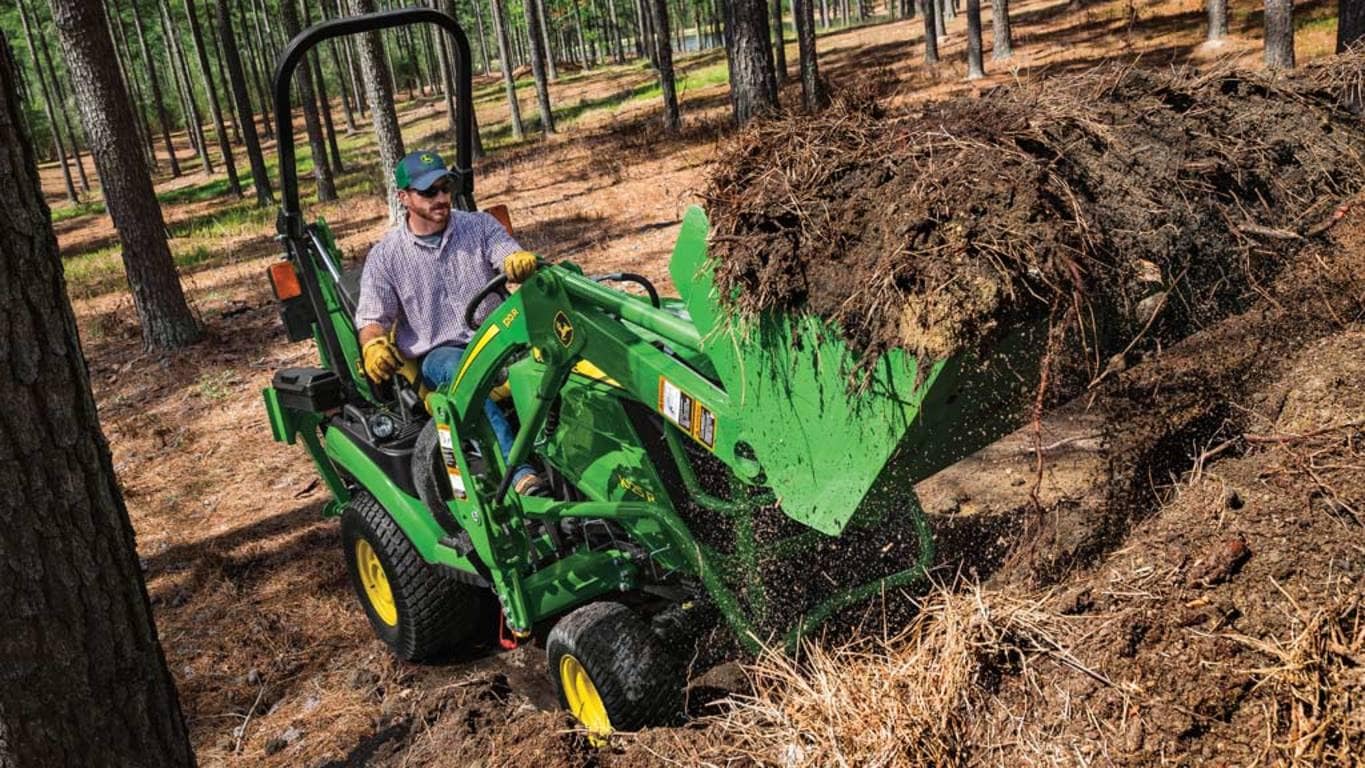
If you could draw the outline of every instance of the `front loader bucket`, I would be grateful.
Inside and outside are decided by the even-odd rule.
[[[855,372],[855,359],[834,327],[817,317],[766,313],[752,320],[733,317],[720,304],[707,254],[708,221],[702,209],[694,206],[687,211],[670,265],[671,275],[702,340],[702,347],[741,417],[742,441],[747,443],[787,516],[830,536],[839,535],[856,515],[872,515],[914,501],[913,484],[1017,428],[1026,396],[1034,389],[1045,333],[1044,323],[1025,324],[984,353],[922,363],[897,348],[883,355],[869,372]]]

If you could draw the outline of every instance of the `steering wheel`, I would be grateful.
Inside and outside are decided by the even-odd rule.
[[[506,274],[499,274],[486,283],[474,297],[468,303],[465,310],[464,319],[467,327],[472,331],[476,331],[478,327],[475,318],[479,307],[485,299],[494,294],[499,294],[505,298],[509,295],[506,289],[507,278]]]

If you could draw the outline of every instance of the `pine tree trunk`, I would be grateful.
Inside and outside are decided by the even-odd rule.
[[[390,214],[390,224],[398,222],[401,214],[393,173],[398,163],[405,154],[391,91],[388,86],[389,78],[385,63],[385,54],[379,33],[369,32],[359,37],[359,63],[372,115],[372,122],[380,154],[381,173],[384,179]],[[373,0],[352,0],[351,9],[356,15],[375,11]]]
[[[526,4],[534,7],[535,13],[536,27],[539,31],[539,41],[543,46],[543,51],[546,73],[550,82],[556,82],[559,78],[556,61],[555,52],[551,44],[552,32],[546,0],[522,0]],[[555,133],[552,127],[547,133]]]
[[[955,0],[940,0],[941,17],[945,23],[954,21],[957,16],[957,10],[955,4]]]
[[[188,67],[187,58],[184,54],[166,0],[158,0],[159,7],[164,33],[164,38],[167,42],[173,71],[178,73],[182,98],[186,106],[186,120],[205,174],[212,175],[215,171],[202,128],[203,120],[195,96],[193,84]]]
[[[677,99],[672,56],[672,48],[669,34],[670,24],[667,0],[647,0],[650,6],[652,22],[658,33],[655,38],[657,47],[656,56],[659,65],[658,72],[664,104],[664,127],[668,132],[677,133],[681,128],[681,118]]]
[[[814,11],[814,0],[793,0],[793,13],[797,36],[800,77],[802,86],[803,104],[806,110],[813,112],[821,108],[824,102],[824,95],[821,91],[819,76],[815,34]]]
[[[1365,0],[1338,0],[1338,30],[1336,46],[1336,52],[1341,53],[1360,40],[1365,37]]]
[[[543,134],[550,135],[556,133],[549,96],[547,62],[548,53],[544,33],[541,27],[540,4],[537,0],[524,0],[523,5],[532,71],[536,86],[538,107]]]
[[[133,8],[133,17],[135,30],[146,69],[164,145],[169,158],[171,174],[173,178],[179,177],[182,173],[170,134],[170,119],[166,109],[158,73],[146,39],[141,10],[137,7],[137,0],[131,0]]]
[[[967,79],[972,80],[981,78],[985,76],[983,63],[982,26],[980,0],[967,0],[967,37],[968,75]]]
[[[614,60],[618,64],[624,64],[625,58],[623,37],[619,18],[616,0],[607,0],[611,31],[610,35]]]
[[[216,0],[219,32],[225,57],[226,71],[231,93],[242,119],[241,127],[251,170],[257,206],[264,207],[274,202],[266,167],[256,129],[253,112],[228,7],[229,0]]]
[[[106,20],[112,20],[109,25],[111,37],[115,40],[121,73],[124,82],[130,86],[136,107],[134,114],[138,125],[149,170],[155,172],[160,168],[155,153],[155,147],[147,111],[147,104],[138,79],[133,75],[132,58],[121,16],[111,0],[106,0]]]
[[[934,15],[936,36],[939,40],[946,38],[947,33],[946,24],[948,20],[947,13],[947,9],[950,4],[949,0],[925,0],[926,5],[933,4],[935,13]]]
[[[302,65],[295,70],[294,77],[297,86],[313,163],[318,202],[326,202],[337,199],[336,190],[328,157],[326,143],[318,113],[316,93],[309,61],[305,60]],[[285,35],[291,39],[299,33],[300,25],[294,0],[282,0],[279,4],[279,18]]]
[[[211,27],[209,33],[206,37],[208,46],[212,53],[212,57],[217,66],[217,77],[215,82],[222,85],[223,94],[219,95],[220,103],[226,102],[227,110],[230,114],[230,127],[232,131],[232,144],[239,145],[243,144],[243,139],[240,128],[242,121],[241,115],[237,112],[235,102],[231,97],[229,87],[226,81],[227,74],[226,62],[218,41],[220,37],[217,33],[216,28]],[[209,18],[212,25],[216,25],[215,11],[210,11]]]
[[[246,66],[250,68],[247,72],[251,78],[251,84],[255,89],[262,125],[263,136],[266,141],[274,138],[274,131],[270,117],[272,102],[262,74],[260,49],[257,42],[261,39],[259,25],[247,25],[248,20],[252,18],[253,10],[249,5],[244,8],[241,0],[235,0],[237,13],[240,18],[244,32],[245,52],[247,56]],[[253,26],[255,34],[253,38]]]
[[[316,87],[317,107],[322,119],[324,133],[330,156],[330,170],[333,176],[346,172],[339,149],[331,109],[331,105],[326,86],[325,75],[322,65],[323,50],[316,47],[308,54],[307,59],[313,73],[313,81]],[[301,5],[303,10],[303,24],[306,29],[312,25],[309,1],[305,0]]]
[[[938,0],[923,0],[922,11],[924,29],[925,51],[925,62],[929,65],[936,65],[939,60],[937,45],[937,28],[939,23],[937,8]]]
[[[777,108],[776,82],[771,53],[767,3],[763,0],[728,0],[726,26],[730,65],[730,93],[733,117],[737,126],[742,126],[754,117]]]
[[[233,195],[240,199],[243,195],[221,109],[211,67],[204,45],[202,31],[193,0],[184,0],[185,9],[205,90],[207,94],[211,112],[229,183],[229,188]]]
[[[69,202],[77,205],[81,200],[75,187],[68,160],[66,145],[59,124],[54,114],[53,97],[49,90],[48,85],[39,60],[39,53],[24,0],[18,2],[22,27],[24,31],[50,133],[52,139],[56,157],[62,171],[65,188]]]
[[[515,85],[511,60],[511,50],[505,10],[501,0],[490,0],[490,7],[493,25],[495,29],[505,92],[508,103],[513,138],[520,141],[524,136],[524,132]]]
[[[135,546],[134,535],[102,430],[64,281],[62,264],[28,138],[22,131],[14,61],[7,42],[0,37],[0,179],[0,265],[0,326],[11,329],[0,352],[0,386],[6,393],[6,416],[0,420],[0,479],[7,491],[0,502],[0,548],[8,559],[7,577],[0,581],[0,601],[9,608],[0,624],[0,766],[142,766],[189,767],[195,764],[184,720],[158,638]],[[114,55],[101,5],[89,3],[79,21],[86,32],[104,35],[103,51]],[[147,174],[131,134],[127,143],[133,167]],[[64,5],[53,14],[72,20]],[[132,115],[125,105],[126,128],[132,129]]]
[[[782,85],[787,80],[787,66],[785,52],[784,26],[782,13],[783,7],[783,0],[772,0],[772,12],[775,42],[774,48],[775,60],[775,73],[778,86]]]
[[[78,131],[74,128],[68,114],[66,93],[53,62],[46,35],[39,35],[37,39],[49,81],[53,86],[53,94],[55,98],[55,110],[65,135],[69,140],[70,147],[82,191],[89,192],[91,188],[82,160],[79,146],[80,138]]]
[[[85,132],[91,143],[107,209],[120,236],[124,262],[146,348],[166,349],[184,346],[199,338],[199,330],[184,297],[166,239],[166,228],[152,185],[137,145],[136,128],[127,96],[116,70],[108,66],[114,55],[101,6],[88,0],[51,0],[54,20],[75,91]]]
[[[481,61],[482,74],[486,76],[491,74],[491,68],[490,55],[487,43],[487,36],[482,8],[482,0],[471,0],[477,31]]]
[[[1206,0],[1206,9],[1208,25],[1206,40],[1210,42],[1217,42],[1223,40],[1227,34],[1227,0]]]
[[[1009,17],[1009,9],[1008,0],[992,0],[993,49],[992,58],[997,61],[1010,59],[1012,55],[1012,34]],[[1217,0],[1224,3],[1226,0]]]
[[[358,129],[356,124],[355,111],[352,104],[351,88],[348,82],[349,68],[343,67],[342,59],[338,52],[338,47],[335,40],[328,41],[327,49],[333,68],[337,74],[340,95],[346,127],[346,131],[348,135],[356,133]]]
[[[1293,0],[1265,0],[1265,9],[1264,63],[1268,69],[1292,69],[1295,65],[1293,13]]]
[[[582,64],[585,69],[589,68],[593,65],[590,60],[585,37],[582,16],[581,8],[578,0],[572,0],[574,15],[575,32]]]

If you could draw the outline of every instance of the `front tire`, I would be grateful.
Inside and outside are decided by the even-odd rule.
[[[623,604],[603,601],[583,606],[563,618],[550,632],[547,642],[547,662],[560,704],[588,730],[590,737],[597,743],[614,731],[628,731],[675,722],[682,710],[683,672],[681,663],[670,654],[645,621]]]
[[[402,659],[417,662],[429,660],[447,654],[473,633],[479,615],[480,595],[476,588],[456,580],[441,567],[426,562],[386,511],[370,494],[362,492],[353,497],[343,511],[341,522],[343,545],[350,578],[375,633]]]

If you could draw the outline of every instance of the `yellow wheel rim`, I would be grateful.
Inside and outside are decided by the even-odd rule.
[[[561,686],[570,712],[588,731],[590,740],[595,746],[600,746],[606,742],[606,737],[612,733],[613,729],[603,701],[601,697],[583,665],[572,655],[566,654],[561,659],[559,670]]]
[[[397,607],[384,568],[376,552],[366,539],[361,538],[356,541],[355,550],[357,567],[367,600],[380,620],[389,626],[395,626],[397,622]]]

